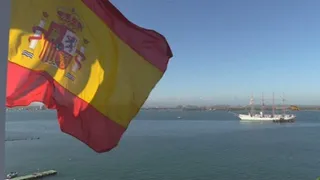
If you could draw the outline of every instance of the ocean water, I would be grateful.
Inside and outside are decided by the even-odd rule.
[[[59,175],[45,179],[58,180],[158,180],[228,180],[232,179],[243,180],[315,180],[320,174],[320,112],[297,112],[297,122],[288,124],[262,123],[241,123],[233,114],[222,111],[206,112],[194,112],[142,111],[130,125],[118,147],[108,153],[98,154],[79,141],[70,136],[60,132],[54,111],[40,111],[36,112],[11,112],[7,113],[6,134],[6,139],[22,139],[40,136],[39,140],[6,141],[6,172],[16,171],[22,174],[32,173],[38,170],[56,169]]]

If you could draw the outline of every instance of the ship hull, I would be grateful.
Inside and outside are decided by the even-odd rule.
[[[245,114],[239,114],[238,117],[239,117],[241,121],[291,121],[295,119],[297,117],[294,115],[288,115],[284,116],[280,115],[270,116],[269,117],[267,116],[262,117],[259,115],[249,116],[251,115]]]

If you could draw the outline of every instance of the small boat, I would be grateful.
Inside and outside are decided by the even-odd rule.
[[[18,173],[16,172],[9,172],[11,173],[7,174],[6,178],[7,176],[7,179],[11,179],[17,177],[18,175]]]

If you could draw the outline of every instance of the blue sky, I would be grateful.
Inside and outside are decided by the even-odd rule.
[[[171,59],[167,72],[151,94],[148,103],[169,104],[189,103],[202,104],[246,104],[250,95],[261,96],[262,92],[270,98],[273,91],[278,97],[284,92],[290,103],[307,104],[320,104],[320,68],[320,15],[319,11],[320,1],[316,0],[273,0],[267,1],[245,0],[167,0],[112,0],[111,2],[130,20],[140,26],[156,30],[166,37],[175,56]]]

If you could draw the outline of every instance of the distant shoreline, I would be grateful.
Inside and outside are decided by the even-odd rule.
[[[164,108],[142,108],[141,110],[147,111],[151,110],[160,111],[248,111],[251,109],[248,107],[229,107],[211,108],[168,108],[162,107]],[[320,111],[320,107],[299,107],[299,109],[298,111]],[[272,111],[272,108],[270,107],[268,107],[263,109],[266,111]],[[276,111],[282,111],[282,109],[283,108],[280,107],[276,108]],[[287,111],[296,111],[298,110],[291,110],[290,108],[286,108]],[[255,110],[259,111],[262,109],[260,108],[255,108]]]
[[[217,111],[215,110],[222,111],[249,111],[251,107],[245,106],[229,106],[225,105],[227,106],[188,106],[168,107],[144,107],[140,109],[143,111],[147,111],[151,110],[158,111]],[[24,110],[31,111],[38,111],[49,110],[44,106],[40,106],[42,107],[36,106],[27,106],[29,107],[24,107],[6,108],[8,112],[13,111],[26,111]],[[320,111],[320,106],[297,106],[299,107],[299,111]],[[273,110],[271,106],[267,106],[263,109],[267,111],[269,111]],[[290,105],[285,105],[286,109],[289,111],[295,111],[294,109],[290,109]],[[282,111],[282,106],[277,106],[275,111]],[[259,111],[262,107],[256,105],[255,110]]]

